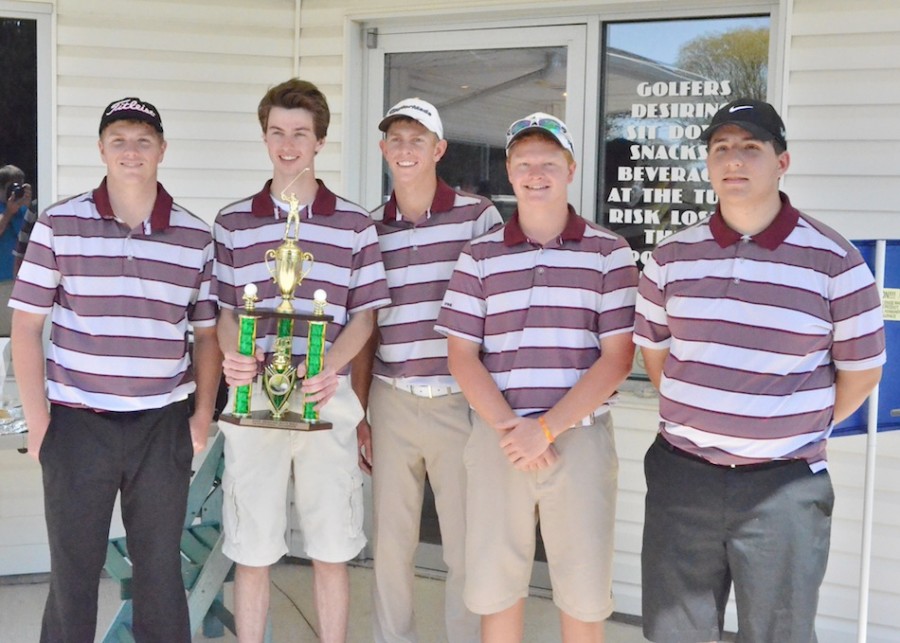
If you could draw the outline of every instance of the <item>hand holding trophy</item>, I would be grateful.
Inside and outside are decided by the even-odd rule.
[[[290,209],[286,222],[283,242],[275,249],[269,249],[265,255],[267,268],[279,291],[282,301],[275,309],[257,308],[257,286],[252,283],[246,285],[244,291],[244,309],[239,315],[238,352],[244,355],[253,355],[256,348],[256,321],[261,318],[276,318],[277,332],[271,361],[265,366],[260,383],[269,403],[269,410],[251,410],[251,385],[239,386],[235,394],[232,412],[221,415],[222,420],[238,425],[293,430],[316,430],[331,429],[331,423],[320,422],[314,403],[304,403],[302,413],[289,411],[290,401],[297,384],[297,369],[292,363],[293,332],[295,320],[306,321],[309,326],[306,365],[306,377],[312,377],[321,371],[324,358],[326,326],[334,317],[324,314],[327,293],[319,288],[314,295],[314,311],[310,314],[295,311],[292,302],[296,289],[312,269],[314,259],[311,253],[302,251],[298,244],[300,223],[298,200],[293,193],[288,200]]]

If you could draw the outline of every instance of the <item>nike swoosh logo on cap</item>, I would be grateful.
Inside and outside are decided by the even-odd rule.
[[[743,106],[734,106],[730,108],[729,109],[729,113],[733,113],[740,110],[748,109],[752,109],[754,107],[750,105],[745,105]]]

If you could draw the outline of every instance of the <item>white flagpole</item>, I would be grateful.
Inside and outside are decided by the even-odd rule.
[[[866,643],[867,639],[868,615],[872,538],[876,456],[879,397],[879,388],[877,384],[868,399],[866,464],[865,477],[863,516],[862,547],[861,551],[857,640],[858,643]],[[886,252],[886,240],[877,240],[875,248],[875,268],[874,275],[880,297],[883,298]]]

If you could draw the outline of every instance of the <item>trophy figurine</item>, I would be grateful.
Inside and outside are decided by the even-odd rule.
[[[238,387],[235,393],[232,412],[221,416],[221,420],[244,426],[298,430],[321,430],[333,428],[330,422],[320,422],[314,402],[302,402],[302,412],[289,411],[290,401],[298,383],[297,369],[292,362],[292,349],[294,338],[294,324],[296,320],[308,322],[306,377],[311,377],[321,372],[325,349],[326,324],[334,318],[324,313],[327,304],[325,291],[320,289],[314,292],[314,308],[311,314],[296,312],[292,303],[295,292],[312,268],[314,259],[311,253],[302,251],[298,244],[300,220],[298,200],[293,193],[288,200],[290,207],[282,243],[275,249],[269,249],[265,255],[266,266],[281,297],[281,303],[273,310],[256,307],[258,289],[254,283],[246,284],[243,295],[244,307],[239,316],[238,353],[253,356],[256,348],[257,321],[262,318],[276,318],[277,333],[270,362],[265,367],[259,382]],[[252,410],[251,404],[253,384],[262,386],[270,408],[261,410]]]

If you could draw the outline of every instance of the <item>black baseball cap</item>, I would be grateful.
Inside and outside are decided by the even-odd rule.
[[[716,130],[725,125],[733,124],[746,130],[761,141],[776,141],[787,150],[786,132],[784,124],[774,107],[770,104],[759,100],[744,98],[740,98],[722,107],[713,117],[709,125],[701,135],[701,140],[707,142]]]
[[[163,128],[159,112],[152,104],[135,97],[127,97],[112,102],[105,109],[101,118],[99,129],[100,136],[109,124],[119,120],[134,120],[144,122],[150,125],[159,133],[163,134]]]

